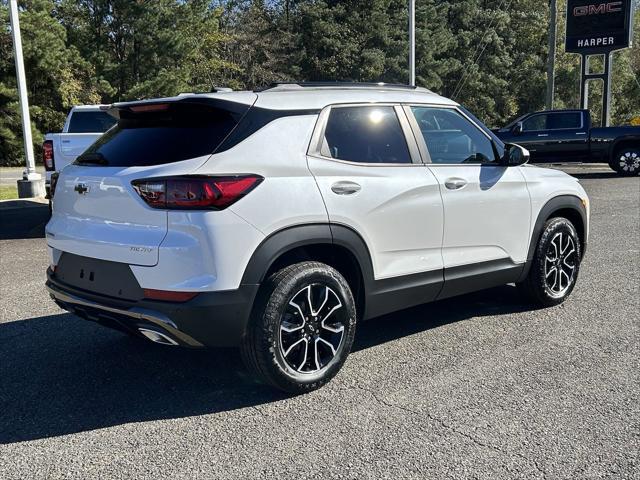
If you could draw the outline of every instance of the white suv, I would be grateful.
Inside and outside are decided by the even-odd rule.
[[[508,283],[517,283],[536,303],[548,306],[562,302],[572,292],[588,239],[589,206],[586,193],[575,179],[561,172],[524,165],[529,154],[518,145],[505,145],[461,105],[424,89],[380,84],[281,84],[259,92],[221,92],[111,105],[109,109],[119,122],[60,174],[55,186],[53,215],[45,230],[52,258],[46,286],[59,306],[85,318],[164,344],[196,347],[239,345],[248,367],[265,382],[292,393],[319,388],[338,372],[351,349],[357,322],[419,304]]]

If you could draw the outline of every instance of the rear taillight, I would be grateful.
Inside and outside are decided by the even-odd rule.
[[[54,151],[53,146],[53,141],[49,140],[43,141],[43,161],[46,171],[55,171]]]
[[[198,292],[188,292],[170,291],[150,289],[143,289],[145,299],[154,300],[174,302],[185,302],[190,300],[194,298],[198,295]]]
[[[150,207],[162,209],[182,209],[186,210],[201,209],[221,210],[231,205],[247,194],[263,181],[263,177],[256,175],[237,175],[235,176],[188,176],[148,179],[137,180],[132,182],[134,189]]]

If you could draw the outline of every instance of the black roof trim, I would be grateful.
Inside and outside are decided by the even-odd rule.
[[[238,124],[218,147],[214,152],[214,154],[223,152],[232,148],[271,122],[280,118],[294,116],[316,115],[320,113],[320,109],[288,110],[275,110],[252,106],[243,117]]]

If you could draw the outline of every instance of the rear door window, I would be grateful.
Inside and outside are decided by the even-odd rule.
[[[231,102],[219,102],[214,105],[202,103],[175,102],[163,104],[143,104],[122,109],[116,126],[103,135],[82,155],[76,160],[77,164],[93,164],[107,166],[150,166],[171,163],[212,154],[235,127],[249,107]]]
[[[104,111],[74,111],[69,122],[68,133],[101,133],[105,132],[114,125],[118,121],[114,117]]]
[[[564,112],[562,113],[554,113],[548,115],[547,124],[547,129],[553,130],[556,129],[579,129],[581,126],[581,112]]]
[[[330,112],[325,131],[325,137],[322,149],[323,156],[346,161],[365,163],[392,164],[396,163],[403,164],[412,163],[405,136],[393,106],[355,106],[353,107],[333,107]]]

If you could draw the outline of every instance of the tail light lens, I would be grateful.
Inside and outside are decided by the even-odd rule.
[[[256,175],[239,175],[235,176],[217,176],[213,177],[197,176],[188,176],[148,179],[137,180],[132,182],[134,189],[149,206],[160,209],[193,210],[221,210],[231,205],[247,194],[263,181],[263,177]]]
[[[185,302],[190,300],[194,298],[198,295],[198,292],[189,292],[169,291],[150,289],[143,289],[145,299],[154,300],[174,302]]]
[[[46,171],[55,171],[54,151],[53,146],[53,141],[49,140],[43,141],[43,161]]]

